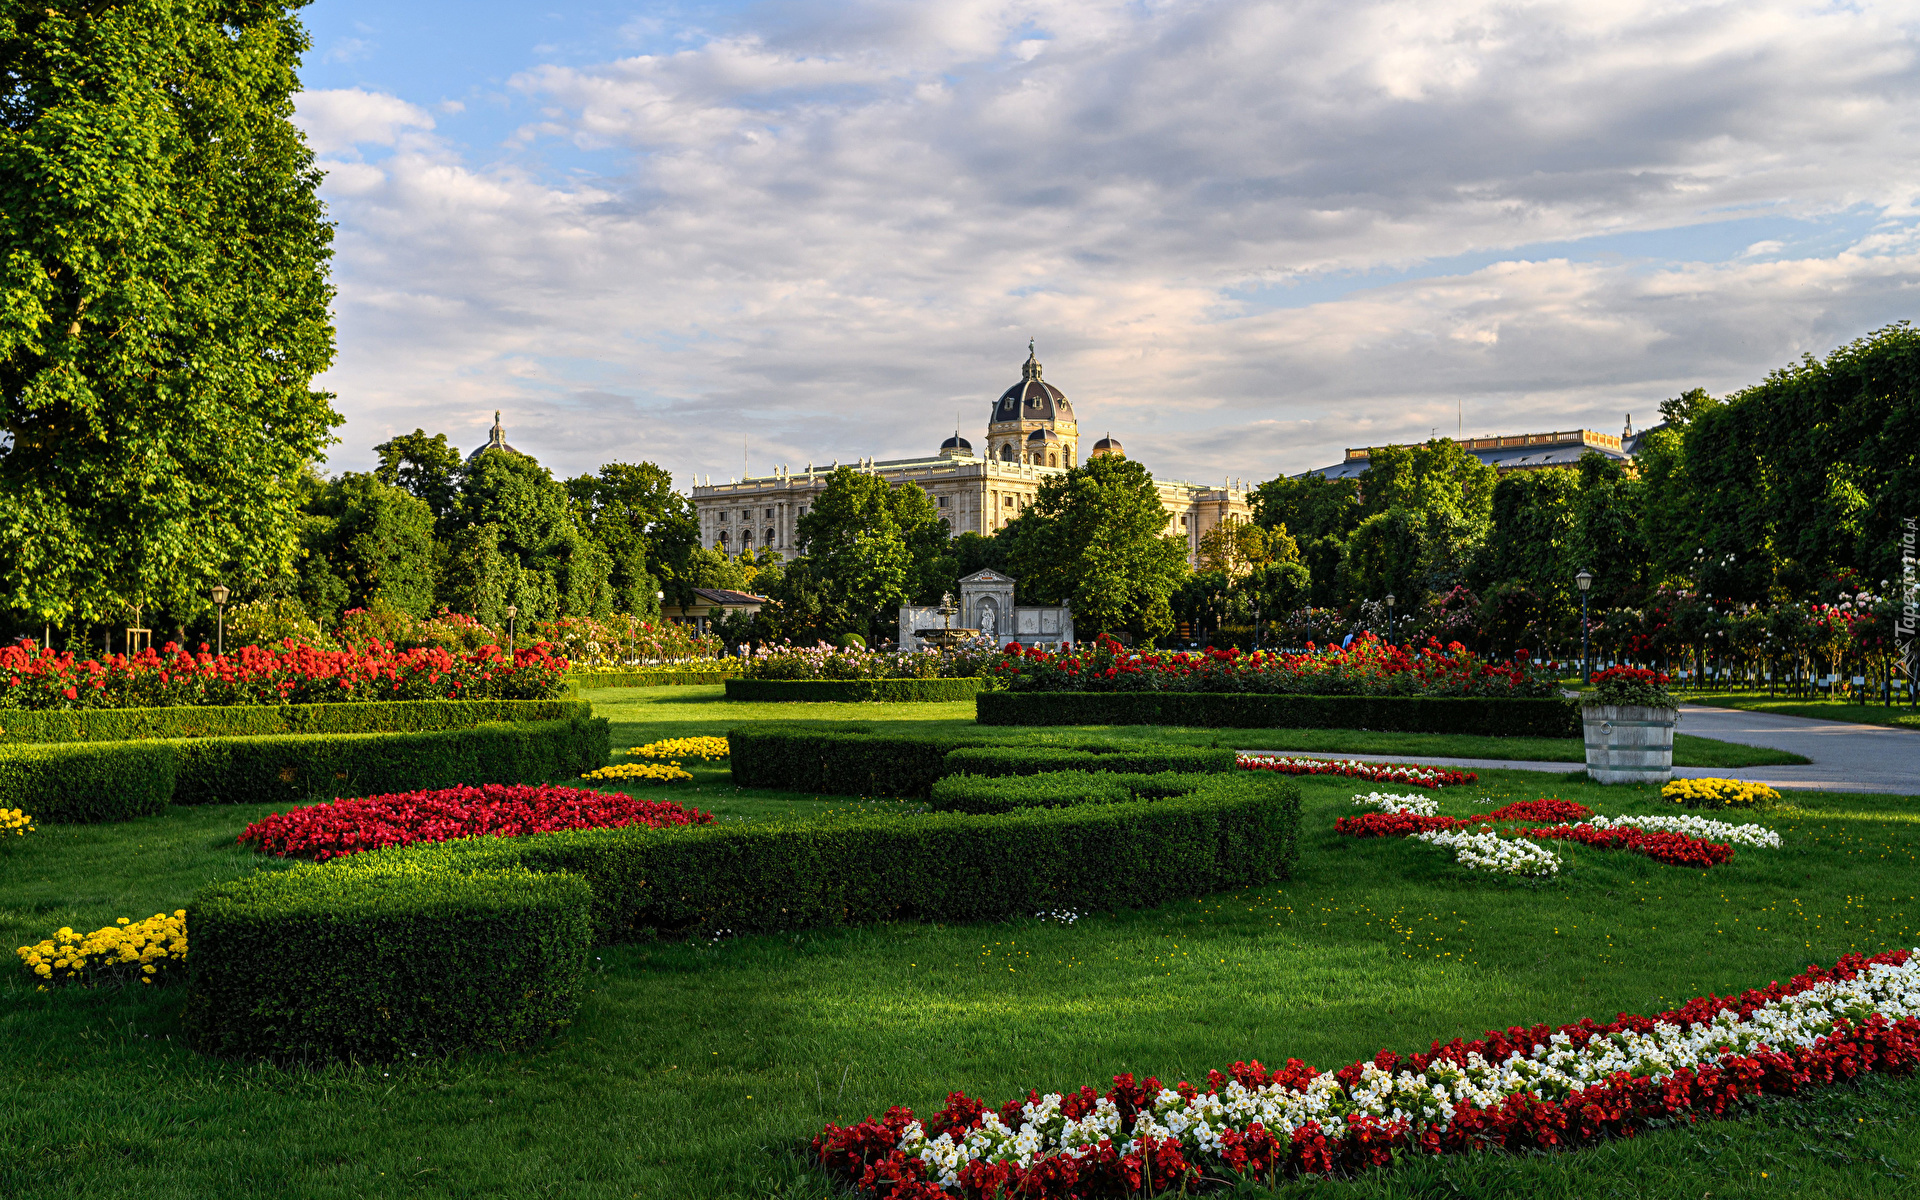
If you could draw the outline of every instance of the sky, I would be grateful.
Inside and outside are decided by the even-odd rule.
[[[931,455],[955,427],[975,444],[1034,340],[1047,378],[1073,401],[1086,443],[1109,432],[1160,478],[1263,480],[1337,462],[1346,448],[1429,437],[1652,425],[1660,401],[1698,386],[1722,396],[1914,313],[1920,281],[1920,4],[1398,2],[831,0],[703,4],[506,4],[485,0],[317,0],[301,13],[312,38],[295,115],[321,162],[336,251],[338,358],[320,381],[344,417],[327,469],[367,470],[375,443],[419,427],[475,448],[500,409],[510,443],[566,477],[615,461],[660,463],[682,487],[785,467]]]

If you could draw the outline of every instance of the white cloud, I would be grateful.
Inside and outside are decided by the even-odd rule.
[[[1910,215],[1920,179],[1912,8],[1810,9],[1785,4],[1513,6],[1489,3],[1034,3],[791,3],[752,28],[590,68],[532,64],[511,85],[547,111],[517,138],[534,151],[554,139],[616,164],[604,177],[542,175],[519,161],[468,162],[434,139],[427,111],[391,96],[350,90],[303,95],[299,117],[318,149],[393,146],[376,167],[337,168],[327,193],[340,220],[341,361],[328,380],[350,418],[337,463],[363,465],[373,442],[421,424],[476,444],[499,406],[515,444],[572,473],[612,458],[651,458],[686,474],[737,475],[744,436],[755,468],[930,451],[958,418],[973,437],[1032,336],[1085,421],[1169,475],[1263,477],[1333,461],[1342,446],[1451,428],[1462,405],[1468,432],[1617,424],[1692,385],[1722,392],[1910,311],[1920,273]],[[1510,249],[1601,234],[1667,229],[1761,213],[1779,221],[1863,210],[1886,218],[1852,252],[1804,254],[1773,229],[1710,262],[1529,260]],[[1388,271],[1461,254],[1489,264],[1275,310],[1240,289],[1349,271]]]

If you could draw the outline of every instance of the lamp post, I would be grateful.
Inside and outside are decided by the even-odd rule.
[[[508,632],[508,651],[510,658],[516,649],[515,627],[514,622],[517,615],[517,606],[509,605],[505,610],[509,625]]]
[[[211,597],[216,605],[216,656],[224,656],[224,606],[230,595],[229,589],[223,585],[216,585],[210,590]]]
[[[1394,633],[1396,598],[1394,594],[1388,593],[1385,597],[1385,602],[1389,616],[1388,645],[1394,644]]]
[[[1588,594],[1593,578],[1590,572],[1584,569],[1576,575],[1576,583],[1581,596],[1582,608],[1582,684],[1589,682],[1591,678],[1589,651],[1589,605]]]

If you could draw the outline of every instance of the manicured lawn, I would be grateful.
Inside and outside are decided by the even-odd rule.
[[[1920,730],[1920,711],[1903,705],[1888,707],[1819,700],[1771,698],[1763,694],[1745,693],[1697,694],[1687,693],[1683,702],[1789,716]]]
[[[918,727],[976,734],[973,701],[901,704],[861,703],[758,703],[725,701],[722,686],[588,690],[582,695],[614,723],[616,743],[639,744],[661,738],[703,734],[722,735],[736,725],[758,720],[839,722],[914,721]],[[1247,749],[1481,758],[1516,761],[1585,763],[1582,740],[1391,733],[1359,730],[1221,729],[1144,726],[1049,727],[1052,733],[1077,732]],[[1690,767],[1733,767],[1806,763],[1803,755],[1679,734],[1675,738],[1675,764]],[[1031,731],[1007,729],[1009,737]]]
[[[899,1102],[930,1110],[954,1087],[998,1100],[1132,1072],[1187,1079],[1247,1057],[1337,1066],[1386,1045],[1404,1051],[1490,1027],[1652,1010],[1697,994],[1764,983],[1848,951],[1920,945],[1920,798],[1804,794],[1806,806],[1762,817],[1786,839],[1780,851],[1741,849],[1730,864],[1702,873],[1570,846],[1565,877],[1543,888],[1464,874],[1432,846],[1334,837],[1332,818],[1351,809],[1352,781],[1307,777],[1303,862],[1291,882],[1147,910],[954,928],[907,924],[795,935],[605,947],[576,1025],[538,1052],[292,1071],[199,1058],[179,1046],[181,991],[36,993],[16,974],[0,985],[0,1197],[629,1197],[830,1195],[796,1149],[824,1120],[849,1121]],[[1427,1161],[1353,1182],[1291,1184],[1287,1196],[1914,1196],[1920,1172],[1920,1083],[1876,1081],[1809,1101],[1765,1105],[1755,1118],[1673,1130],[1566,1156]],[[116,827],[47,827],[0,859],[0,928],[18,944],[67,923],[78,928],[179,907],[203,881],[275,866],[233,846],[234,834],[266,808],[183,809]],[[1441,793],[1444,810],[1464,814],[1507,799],[1559,795],[1613,813],[1650,810],[1652,788],[1602,787],[1565,777],[1490,770],[1476,788]],[[639,792],[707,806],[726,819],[846,810],[847,799],[734,791],[723,770],[699,768],[694,784]],[[725,729],[746,708],[692,702],[618,710],[622,742]],[[894,719],[892,708],[850,705],[866,719]]]

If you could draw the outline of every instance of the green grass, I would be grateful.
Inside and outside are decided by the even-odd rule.
[[[596,713],[613,721],[615,743],[635,745],[668,737],[724,734],[734,726],[755,721],[909,721],[919,728],[978,734],[972,702],[893,704],[867,703],[770,703],[726,701],[722,687],[689,686],[685,687],[587,690],[582,697],[593,701]],[[1582,739],[1564,739],[1392,733],[1358,730],[1264,729],[1222,729],[1145,726],[1048,727],[1051,733],[1085,733],[1203,745],[1230,745],[1240,749],[1495,759],[1511,761],[1584,763],[1585,755]],[[1735,767],[1808,763],[1808,759],[1797,754],[1676,733],[1674,765],[1690,767]],[[1032,730],[1008,729],[1009,737],[1030,734]]]
[[[578,1021],[566,1036],[535,1053],[292,1071],[199,1058],[180,1046],[181,990],[35,993],[20,975],[0,973],[0,1189],[4,1197],[586,1197],[829,1196],[796,1148],[827,1119],[845,1123],[898,1102],[931,1109],[954,1087],[1001,1101],[1031,1088],[1072,1087],[1128,1070],[1177,1080],[1249,1057],[1337,1066],[1387,1045],[1404,1051],[1496,1026],[1653,1010],[1697,994],[1755,986],[1848,951],[1920,944],[1920,798],[1816,794],[1763,818],[1787,839],[1782,851],[1740,850],[1732,863],[1704,874],[1572,846],[1564,879],[1543,887],[1470,876],[1419,843],[1353,841],[1330,833],[1355,784],[1310,776],[1301,870],[1286,884],[1140,911],[957,927],[906,924],[795,935],[603,947]],[[1805,1101],[1763,1105],[1753,1118],[1673,1130],[1565,1156],[1428,1161],[1351,1182],[1290,1184],[1286,1196],[1913,1196],[1920,1144],[1920,1083],[1879,1080]],[[234,834],[269,807],[191,808],[117,826],[47,827],[0,856],[0,932],[18,945],[66,923],[80,929],[178,907],[204,882],[277,866],[235,846]],[[1486,771],[1477,787],[1441,794],[1445,809],[1460,814],[1512,798],[1560,795],[1614,814],[1655,806],[1651,788],[1600,787],[1575,776]],[[698,767],[693,784],[635,792],[691,802],[729,819],[847,811],[850,800],[733,789],[723,768]],[[793,708],[694,702],[613,706],[619,744],[728,728],[754,707],[788,719]],[[867,719],[902,719],[901,706],[842,706]]]
[[[1874,704],[1859,704],[1836,701],[1780,698],[1753,693],[1727,693],[1701,694],[1685,693],[1682,702],[1789,716],[1920,730],[1920,710],[1900,705],[1890,707]]]

